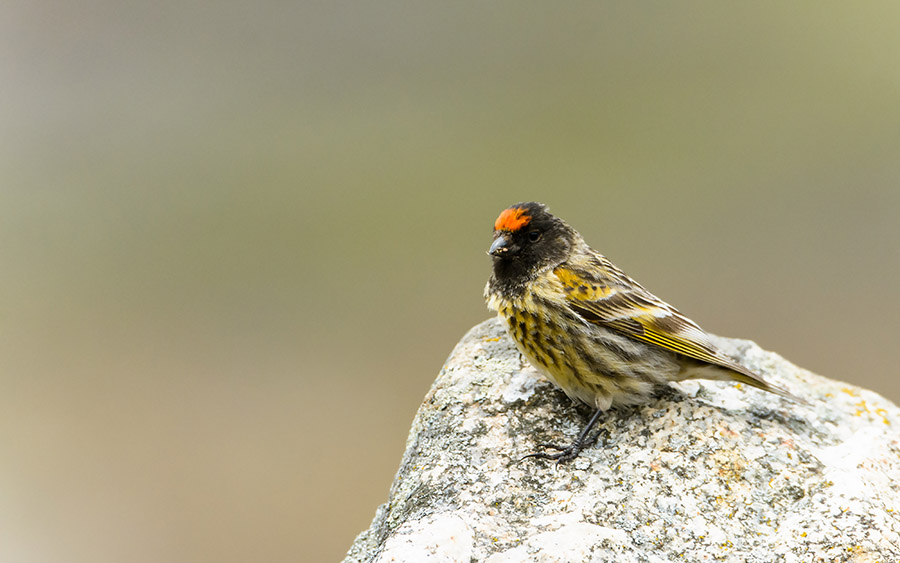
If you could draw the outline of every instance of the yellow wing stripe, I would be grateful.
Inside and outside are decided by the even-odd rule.
[[[697,346],[692,343],[667,337],[651,331],[647,331],[642,335],[636,335],[636,337],[649,342],[693,358],[713,362],[721,361],[705,350]]]

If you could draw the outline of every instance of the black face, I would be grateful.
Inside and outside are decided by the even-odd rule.
[[[573,242],[573,233],[570,227],[550,213],[544,205],[536,202],[528,202],[515,205],[502,213],[495,224],[494,241],[489,251],[493,259],[494,275],[498,280],[525,281],[534,277],[541,272],[559,265],[567,259]]]

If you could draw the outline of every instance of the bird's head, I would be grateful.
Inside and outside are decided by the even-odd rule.
[[[561,220],[551,214],[545,205],[535,202],[526,202],[516,204],[504,210],[495,221],[493,233],[493,241],[488,252],[493,258],[495,276],[529,278],[543,271],[554,268],[566,260],[571,252],[577,236],[574,230]]]

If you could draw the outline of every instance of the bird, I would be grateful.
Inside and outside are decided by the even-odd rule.
[[[646,402],[659,388],[671,382],[692,379],[736,381],[805,404],[809,404],[726,356],[699,325],[643,287],[588,244],[578,232],[553,214],[540,202],[521,202],[502,211],[494,223],[493,239],[488,252],[492,260],[492,271],[483,293],[488,307],[498,315],[514,344],[527,361],[572,399],[589,405],[596,412],[570,445],[539,444],[544,450],[525,456],[565,463],[574,459],[590,442],[587,435],[603,413],[613,407],[636,405]]]

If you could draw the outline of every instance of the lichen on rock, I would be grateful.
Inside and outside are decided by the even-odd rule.
[[[740,384],[695,381],[673,384],[645,405],[607,412],[596,426],[598,441],[570,463],[559,467],[541,460],[518,460],[544,442],[570,442],[590,415],[590,409],[579,407],[525,363],[497,321],[492,319],[473,327],[452,352],[417,413],[388,502],[377,509],[372,525],[357,538],[344,561],[486,561],[492,563],[519,561],[678,562],[688,561],[795,562],[865,562],[900,561],[900,409],[878,394],[807,372],[748,341],[717,338],[715,343],[742,364],[811,402],[807,407]]]

